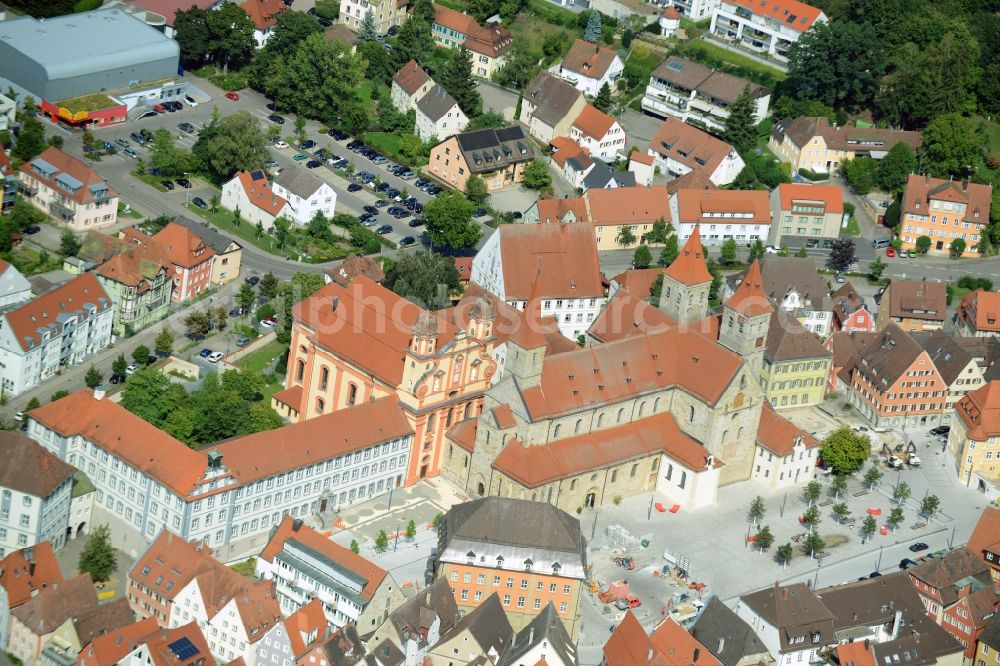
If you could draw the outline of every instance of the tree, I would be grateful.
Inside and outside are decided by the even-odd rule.
[[[79,556],[78,570],[83,573],[89,573],[94,582],[103,582],[109,580],[111,576],[117,569],[116,555],[108,526],[104,524],[99,526],[91,532],[86,543]]]
[[[821,495],[822,491],[822,486],[817,480],[812,480],[803,488],[803,498],[808,502],[809,506],[813,506],[817,502]]]
[[[269,157],[264,136],[258,120],[247,111],[239,111],[220,120],[218,124],[203,129],[193,149],[194,154],[203,160],[205,168],[219,182],[227,179],[237,171],[247,171],[259,168]]]
[[[632,229],[631,225],[625,224],[620,227],[616,240],[617,243],[624,247],[628,247],[636,243],[638,239]]]
[[[847,504],[842,502],[836,504],[832,507],[832,511],[838,523],[846,523],[850,516],[850,510]]]
[[[206,312],[202,310],[196,310],[191,312],[185,317],[184,322],[189,337],[196,338],[202,338],[207,334],[210,329],[210,319]]]
[[[814,100],[835,108],[853,112],[870,107],[886,67],[886,59],[881,44],[871,26],[849,21],[832,21],[821,24],[816,24],[789,47],[789,73],[785,84],[793,96],[800,100]]]
[[[765,514],[766,508],[764,500],[761,496],[756,496],[751,502],[748,512],[748,519],[755,525],[759,525],[761,520]]]
[[[883,159],[879,161],[876,173],[876,181],[881,190],[897,195],[903,191],[910,174],[916,173],[918,166],[916,155],[910,145],[901,141],[891,148]]]
[[[949,245],[949,252],[951,257],[958,258],[962,256],[966,248],[966,241],[961,238],[954,238]]]
[[[473,67],[473,60],[472,53],[464,45],[456,49],[452,50],[450,58],[439,79],[439,83],[455,100],[467,117],[471,118],[480,114],[482,110],[482,99],[472,77]]]
[[[395,293],[426,308],[434,310],[450,305],[449,293],[458,291],[461,287],[460,276],[452,260],[443,256],[423,251],[401,256],[399,261],[388,269],[384,285]]]
[[[358,30],[358,42],[372,42],[377,41],[378,33],[373,10],[369,7],[366,11]]]
[[[256,298],[253,288],[248,283],[244,282],[235,296],[236,302],[244,312],[248,311],[251,305],[255,302]]]
[[[867,157],[859,157],[854,159],[844,159],[841,165],[841,172],[854,191],[860,195],[866,195],[876,187],[877,171],[877,164],[874,159]]]
[[[292,222],[287,218],[283,216],[275,219],[273,227],[274,236],[279,248],[284,248],[289,235]]]
[[[431,25],[435,17],[436,13],[432,0],[415,0],[415,2],[411,3],[412,11],[412,17],[423,21]]]
[[[879,256],[876,256],[875,260],[868,264],[869,271],[869,275],[876,281],[880,279],[887,265]]]
[[[922,131],[922,165],[934,177],[943,178],[968,176],[971,168],[979,161],[982,143],[982,139],[978,137],[971,120],[956,113],[950,113],[934,118]]]
[[[815,505],[810,505],[802,515],[803,523],[809,526],[809,528],[814,530],[818,527],[821,517],[819,510]]]
[[[112,373],[119,376],[124,376],[127,369],[128,363],[123,353],[120,353],[112,363]]]
[[[218,306],[210,310],[210,315],[214,322],[216,328],[220,330],[220,331],[224,329],[228,321],[228,314],[225,308],[221,306]]]
[[[425,65],[434,62],[433,56],[436,48],[431,32],[431,20],[422,20],[415,16],[403,23],[397,35],[395,46],[390,56],[391,69],[396,72],[411,59]]]
[[[44,131],[44,127],[38,119],[32,116],[21,115],[21,131],[17,136],[17,140],[10,155],[24,161],[30,160],[45,150],[46,146]]]
[[[900,481],[895,487],[893,491],[893,499],[897,505],[903,505],[910,496],[911,492],[910,486],[905,482]]]
[[[133,351],[131,355],[134,363],[139,366],[142,367],[146,365],[149,354],[149,348],[144,345],[138,345]]]
[[[867,541],[874,535],[878,528],[877,522],[875,517],[869,514],[863,519],[860,530],[863,538],[863,543]]]
[[[485,206],[489,198],[489,191],[483,179],[475,174],[471,174],[466,182],[465,193],[467,198],[473,203],[478,206]]]
[[[357,540],[353,538],[350,544],[350,549],[353,553],[358,554],[359,554],[360,550],[359,544]]]
[[[69,395],[69,391],[64,389],[65,390],[59,390],[52,394],[50,398],[50,402],[55,402]]]
[[[375,549],[379,552],[385,552],[388,547],[388,537],[384,529],[380,530],[375,540]]]
[[[757,104],[757,99],[748,84],[729,108],[729,114],[724,123],[723,137],[741,154],[750,150],[755,146],[757,137],[755,116]]]
[[[873,466],[864,474],[864,481],[868,486],[869,490],[872,490],[879,482],[883,476],[883,473],[878,468]]]
[[[92,364],[85,375],[85,383],[87,387],[93,389],[101,385],[103,378],[102,373]]]
[[[157,336],[154,343],[154,348],[157,355],[163,356],[167,356],[172,353],[175,340],[173,333],[167,328],[165,326]]]
[[[310,272],[296,272],[289,282],[282,283],[277,294],[276,303],[280,304],[279,324],[276,330],[276,340],[287,345],[291,338],[292,311],[293,305],[299,302],[324,286],[323,274]]]
[[[783,568],[785,568],[794,555],[794,551],[792,546],[790,543],[786,543],[778,548],[776,552],[776,557],[782,564]]]
[[[550,189],[552,181],[547,165],[542,160],[535,158],[524,167],[523,174],[523,185],[529,189],[540,191]]]
[[[611,88],[606,81],[600,88],[596,97],[593,102],[593,106],[602,112],[608,113],[612,107],[613,101]]]
[[[491,110],[487,110],[471,120],[467,125],[464,131],[473,131],[481,129],[496,128],[504,127],[509,125],[509,121],[499,112]]]
[[[278,292],[279,282],[275,275],[271,272],[267,272],[260,278],[260,282],[257,286],[259,293],[267,298],[274,298]]]
[[[721,286],[723,277],[719,264],[714,260],[716,259],[710,257],[706,263],[706,268],[712,276],[712,282],[709,289],[709,298],[710,302],[718,302],[719,290]]]
[[[661,264],[668,266],[674,262],[679,254],[678,239],[676,235],[671,235],[667,240],[662,250],[661,250],[659,259]]]
[[[845,493],[847,489],[847,476],[837,474],[833,476],[830,488],[836,499],[839,499],[841,495]]]
[[[820,553],[822,553],[826,546],[825,541],[817,532],[811,531],[805,538],[802,545],[803,551],[813,557]]]
[[[174,24],[174,39],[179,44],[181,62],[188,66],[197,66],[203,64],[211,48],[212,36],[207,17],[208,12],[193,5],[187,10],[179,10],[175,13]]]
[[[40,400],[36,397],[32,397],[27,404],[24,411],[29,412],[41,406]]]
[[[928,520],[933,519],[934,515],[937,514],[940,509],[940,499],[935,495],[926,495],[921,502],[920,513]]]
[[[923,235],[917,238],[915,245],[916,245],[916,249],[919,254],[927,254],[932,244],[932,240],[929,236]]]
[[[441,194],[425,206],[424,213],[427,220],[427,233],[433,246],[454,250],[475,246],[482,233],[481,227],[472,220],[472,214],[476,206],[461,193],[456,191],[449,191]]]
[[[588,17],[583,39],[594,44],[599,44],[602,36],[602,19],[600,13],[595,10]]]
[[[173,134],[166,127],[155,130],[154,137],[154,144],[150,150],[150,164],[160,175],[171,176],[181,171],[181,156],[176,146]]]
[[[761,259],[766,253],[766,249],[762,240],[758,239],[751,244],[749,251],[749,256],[750,260],[757,259]]]
[[[66,229],[61,233],[60,240],[60,252],[65,257],[75,257],[81,248],[81,241],[71,229]]]
[[[643,242],[661,244],[667,242],[668,235],[671,231],[671,224],[662,217],[654,221],[651,230],[643,235]]]
[[[720,250],[720,257],[723,263],[728,264],[734,263],[737,258],[737,246],[734,238],[728,238],[723,241]]]
[[[800,258],[804,258],[808,257],[808,251],[804,246],[800,246],[796,251],[794,256]]]
[[[328,220],[323,215],[321,211],[317,211],[307,224],[305,230],[307,235],[314,238],[326,241],[331,243],[335,240]]]
[[[207,12],[207,20],[211,41],[211,57],[213,61],[222,63],[224,72],[228,73],[229,65],[238,66],[249,62],[256,46],[254,34],[256,27],[253,21],[242,7],[233,3],[224,3],[221,7]]]
[[[405,532],[405,535],[407,538],[412,540],[416,535],[416,526],[415,521],[411,519],[408,521]]]
[[[887,522],[893,530],[893,531],[904,522],[904,511],[902,506],[894,506],[890,511]]]
[[[526,87],[536,69],[539,59],[535,53],[516,45],[510,49],[505,63],[495,75],[495,80],[502,85],[522,89]]]
[[[316,16],[334,21],[339,17],[339,2],[336,0],[317,0],[314,6]],[[280,17],[280,13],[277,15]]]
[[[838,238],[833,241],[830,254],[830,262],[832,266],[840,268],[846,267],[853,263],[856,259],[855,250],[855,243],[852,239],[846,238]]]
[[[761,552],[768,551],[774,542],[774,536],[769,527],[765,525],[757,531],[754,543]]]
[[[633,257],[633,266],[638,269],[643,269],[648,268],[651,263],[653,258],[650,250],[647,245],[641,245],[635,249]]]
[[[826,466],[839,475],[850,474],[861,468],[871,452],[871,444],[868,436],[862,435],[845,427],[837,430],[830,434],[823,443],[820,455]]]
[[[306,119],[301,115],[297,115],[294,121],[294,131],[296,138],[297,145],[301,146],[301,144],[305,141],[306,137],[305,129],[306,127]]]

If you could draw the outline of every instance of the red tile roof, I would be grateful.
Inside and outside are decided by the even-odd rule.
[[[133,247],[112,257],[96,269],[95,273],[109,280],[137,288],[139,294],[149,290],[150,283],[154,282],[161,271],[167,274],[171,273],[172,267],[162,247],[153,240],[144,244]]]
[[[768,225],[771,221],[770,205],[768,192],[764,190],[755,190],[685,189],[677,192],[679,222],[683,224],[697,223],[702,224],[715,224],[720,222],[718,214],[733,214],[742,215],[725,218],[725,224],[739,225],[743,224],[758,225]],[[741,216],[747,214],[751,217]]]
[[[526,350],[542,348],[546,346],[546,338],[544,334],[544,322],[552,317],[544,317],[541,312],[543,304],[542,287],[544,283],[541,274],[541,270],[537,269],[535,274],[530,293],[526,300],[523,317],[519,321],[519,326],[513,330],[509,337],[510,341]]]
[[[749,10],[754,15],[776,21],[785,27],[798,32],[804,32],[809,29],[818,18],[823,14],[820,9],[796,0],[724,0],[725,4]]]
[[[50,543],[43,541],[31,547],[13,551],[0,560],[0,586],[6,591],[8,607],[13,608],[31,599],[34,593],[48,588],[63,581],[59,566]]]
[[[584,134],[596,140],[600,140],[604,138],[617,121],[612,117],[602,112],[592,105],[587,104],[573,123],[572,126]]]
[[[667,19],[675,20],[679,20],[681,17],[681,15],[674,5],[670,5],[661,12],[660,16]]]
[[[165,17],[168,26],[174,27],[175,15],[177,11],[187,10],[194,6],[204,10],[210,9],[219,0],[130,0],[130,4],[161,15]]]
[[[698,168],[704,169],[711,175],[728,155],[735,151],[732,146],[700,129],[674,118],[668,118],[660,127],[649,144],[649,148],[664,158],[668,157],[693,169]]]
[[[634,161],[651,167],[654,163],[654,157],[647,153],[643,153],[637,150],[629,154],[630,161]]]
[[[669,666],[722,666],[721,662],[701,643],[691,634],[669,617],[652,631],[649,638],[654,648]]]
[[[585,221],[589,219],[586,201],[581,197],[573,197],[571,198],[542,198],[537,201],[538,214],[540,222],[562,222],[566,217],[571,212],[577,222]]]
[[[98,608],[97,593],[89,573],[85,573],[67,580],[54,583],[11,611],[11,615],[23,624],[37,637],[53,632],[65,622]]]
[[[965,425],[969,437],[978,441],[984,441],[988,438],[1000,435],[1000,380],[994,380],[964,396],[955,404],[955,412]]]
[[[245,0],[240,6],[248,15],[254,23],[258,31],[264,31],[276,25],[277,23],[276,16],[281,12],[289,8],[282,0]]]
[[[604,646],[605,666],[701,666],[722,666],[721,662],[702,644],[673,620],[669,618],[657,626],[648,637],[645,631],[632,612],[628,611],[625,617],[612,634]],[[698,657],[696,662],[695,657],[696,652]]]
[[[623,288],[616,293],[598,315],[588,330],[588,334],[598,340],[605,343],[630,337],[668,330],[677,329],[677,321],[655,306],[648,302],[648,290],[645,297],[641,292],[630,291]]]
[[[571,158],[575,158],[580,165],[585,168],[591,165],[593,162],[589,154],[589,150],[581,147],[578,143],[567,137],[556,137],[550,141],[550,145],[553,149],[552,159],[561,167],[564,167],[567,161]],[[539,204],[541,207],[541,200]]]
[[[669,221],[671,217],[668,194],[665,186],[642,186],[588,190],[584,197],[587,202],[591,220],[597,224],[651,223],[661,218]]]
[[[843,201],[842,190],[838,187],[834,186],[793,183],[786,183],[779,185],[780,204],[783,211],[792,211],[793,202],[821,202],[826,213],[843,214]]]
[[[986,506],[970,536],[966,547],[977,555],[982,557],[984,548],[994,553],[1000,553],[1000,508],[993,506]],[[1000,562],[995,562],[991,565],[996,568],[1000,568]]]
[[[199,662],[203,662],[204,666],[212,666],[216,663],[211,654],[206,640],[196,621],[192,621],[186,625],[164,630],[157,636],[147,641],[147,648],[153,661],[153,666],[200,666]],[[186,659],[179,659],[177,654],[169,646],[186,637],[198,651]]]
[[[836,647],[837,661],[841,666],[877,666],[876,662],[869,645],[868,641],[853,641],[855,642],[842,643]]]
[[[750,268],[725,305],[745,316],[752,317],[775,311],[763,290],[759,262],[755,259]]]
[[[287,201],[273,191],[271,182],[265,176],[261,179],[255,180],[250,172],[240,171],[233,177],[238,179],[250,203],[259,208],[272,217],[279,217],[287,205]]]
[[[387,575],[387,572],[362,556],[334,542],[308,526],[300,523],[296,527],[296,520],[287,514],[273,533],[258,557],[267,562],[272,562],[274,557],[283,550],[285,542],[289,539],[293,539],[326,557],[341,567],[363,578],[366,582],[360,594],[363,598],[370,600]],[[322,616],[322,607],[319,614]]]
[[[792,453],[796,441],[801,438],[805,448],[813,448],[821,445],[819,441],[777,413],[766,399],[762,405],[762,407],[756,442],[760,445],[778,456],[783,457]]]
[[[323,604],[317,597],[312,600],[282,620],[292,649],[292,654],[295,659],[299,659],[305,656],[314,648],[323,642],[327,636],[328,623],[324,614]],[[285,519],[292,519],[289,515]]]
[[[48,187],[69,198],[81,204],[92,203],[96,198],[93,188],[103,190],[109,198],[118,197],[117,193],[98,172],[77,159],[53,147],[49,147],[39,156],[23,163],[20,168],[20,172],[33,180],[43,183]],[[34,166],[39,159],[46,162],[57,170],[48,178],[38,172]],[[68,175],[80,183],[76,190],[71,190],[64,184],[60,184],[60,175]]]
[[[216,564],[210,548],[201,541],[189,542],[168,530],[162,530],[156,539],[137,560],[128,573],[129,579],[149,589],[155,594],[169,602],[198,575],[211,570]]]
[[[664,270],[664,274],[669,277],[681,283],[689,286],[711,282],[713,278],[707,267],[706,258],[701,241],[699,225],[695,227],[691,235],[687,240],[674,262]]]
[[[628,270],[614,277],[613,281],[618,283],[620,288],[629,292],[638,298],[645,299],[650,297],[652,288],[658,277],[663,273],[663,269],[659,268],[648,268],[644,269],[634,269]]]
[[[608,48],[581,39],[577,39],[563,60],[561,66],[563,68],[585,77],[599,79],[604,77],[617,56],[616,52]]]
[[[510,439],[494,460],[491,466],[528,488],[535,488],[550,482],[661,453],[694,471],[705,470],[710,453],[699,443],[682,432],[670,412],[663,412],[633,422],[539,445],[525,446],[518,438]]]
[[[174,265],[186,268],[192,268],[210,261],[215,254],[214,250],[208,247],[194,231],[174,222],[170,222],[153,237],[164,249],[167,257]]]
[[[110,310],[113,306],[112,300],[91,272],[76,277],[21,305],[3,315],[7,323],[22,349],[26,351],[40,344],[42,335],[39,329],[47,329],[52,337],[62,334],[63,323],[66,315],[75,315],[77,324],[87,320],[92,316],[87,312],[90,307],[94,315]]]
[[[13,169],[11,161],[7,153],[2,145],[0,145],[0,177],[6,178],[7,177],[13,175]]]
[[[407,94],[412,95],[418,91],[420,87],[431,80],[429,76],[426,72],[415,60],[411,59],[394,75],[393,81],[399,85]]]
[[[80,435],[161,483],[183,498],[193,491],[207,467],[207,455],[196,451],[110,400],[95,398],[92,389],[82,389],[57,401],[46,404],[30,412],[29,417],[64,436]]]
[[[474,18],[463,13],[440,5],[434,4],[435,14],[434,23],[452,30],[465,36],[464,46],[471,51],[490,57],[499,57],[513,46],[513,38],[507,29],[497,24],[490,24],[486,26],[479,25]]]
[[[155,618],[148,617],[137,622],[116,629],[98,637],[83,647],[77,658],[77,666],[114,666],[142,643],[158,634],[160,630]]]
[[[989,222],[993,188],[989,185],[933,178],[926,175],[910,174],[901,201],[902,215],[913,214],[925,217],[930,215],[929,204],[931,200],[941,200],[965,205],[964,221],[984,226]]]
[[[507,300],[526,301],[531,293],[538,275],[540,280],[539,293],[544,298],[602,298],[605,293],[595,237],[591,225],[571,223],[551,224],[520,224],[502,225],[498,228],[505,294]]]
[[[959,320],[963,321],[975,331],[995,333],[1000,333],[1000,293],[978,290],[965,294],[958,306],[956,315]]]

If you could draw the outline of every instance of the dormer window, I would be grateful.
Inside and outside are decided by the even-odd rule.
[[[497,565],[498,568],[502,568],[504,560],[504,559],[502,555],[498,555],[496,559]]]

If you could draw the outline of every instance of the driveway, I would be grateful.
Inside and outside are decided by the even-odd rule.
[[[642,152],[646,151],[651,140],[657,131],[663,125],[664,120],[657,117],[647,115],[627,107],[620,115],[619,121],[626,132],[629,147],[634,146]]]
[[[489,81],[477,79],[477,83],[478,89],[483,100],[483,108],[487,110],[492,110],[500,113],[509,120],[513,120],[518,97],[518,92],[504,87]]]

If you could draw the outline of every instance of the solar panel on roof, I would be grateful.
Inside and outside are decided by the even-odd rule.
[[[685,67],[685,63],[680,61],[672,61],[667,63],[667,67],[676,71],[681,72]]]
[[[179,660],[187,660],[199,653],[199,649],[187,637],[183,637],[169,644],[168,643],[168,648],[176,655]]]
[[[265,176],[262,170],[256,170],[250,173],[252,180],[256,181],[265,179]]]

